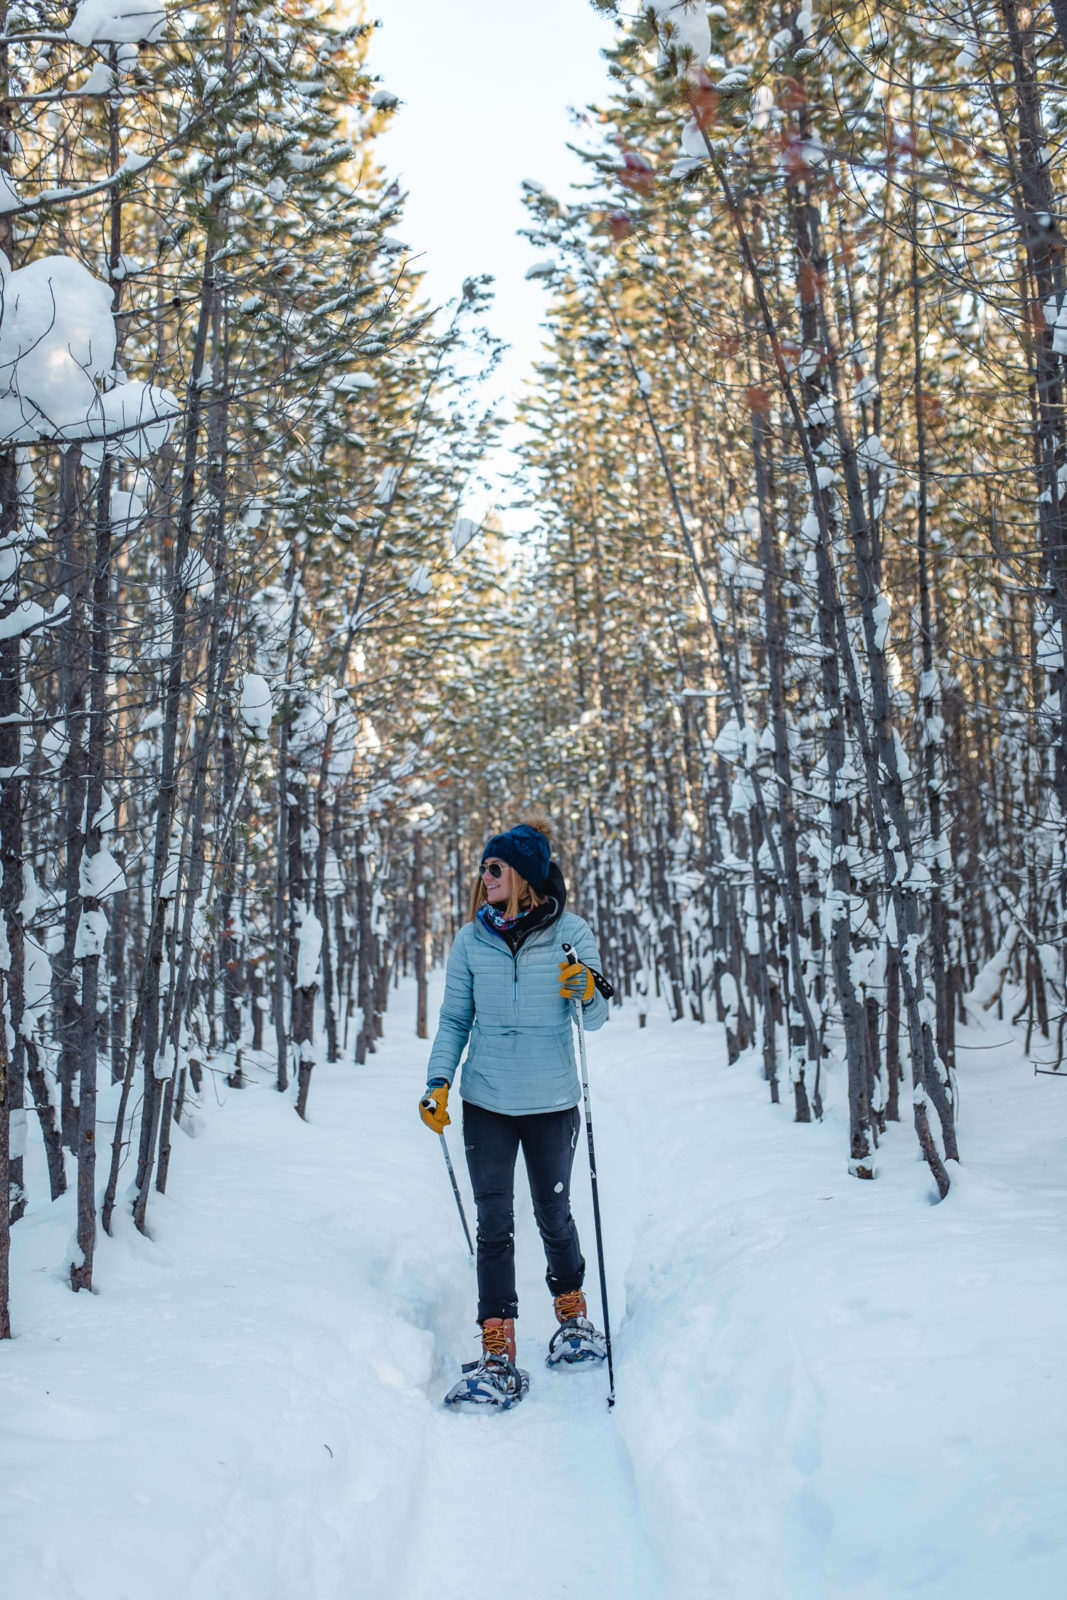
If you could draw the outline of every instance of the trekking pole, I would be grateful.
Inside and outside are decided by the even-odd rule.
[[[453,1166],[449,1154],[443,1129],[439,1136],[444,1157],[469,1251],[472,1258],[475,1254]],[[422,1108],[432,1111],[436,1109],[436,1102],[431,1095],[425,1097],[420,1103]]]
[[[608,1408],[613,1408],[615,1401],[611,1338],[597,1176],[586,1057],[583,1007],[581,1000],[576,998],[574,1004],[577,1020],[582,1086],[588,1149],[595,1232],[609,1381]],[[561,948],[569,961],[574,962],[578,959],[572,945],[565,942]]]

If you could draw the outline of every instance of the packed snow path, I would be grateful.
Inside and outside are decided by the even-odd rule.
[[[38,1203],[14,1232],[14,1342],[0,1348],[0,1528],[4,1600],[490,1600],[900,1600],[1059,1599],[1067,1554],[1063,1353],[1067,1331],[1067,1084],[1033,1076],[1003,1026],[962,1038],[960,1132],[967,1161],[946,1204],[935,1207],[907,1126],[890,1130],[873,1185],[844,1175],[844,1123],[833,1103],[823,1124],[801,1128],[768,1103],[752,1063],[726,1068],[717,1031],[655,1019],[643,1033],[627,1011],[589,1041],[616,1351],[618,1407],[608,1414],[603,1370],[547,1371],[542,1358],[553,1320],[528,1198],[519,1206],[520,1362],[531,1371],[531,1396],[509,1414],[448,1414],[439,1405],[461,1362],[475,1355],[474,1280],[437,1142],[414,1115],[428,1047],[415,1040],[403,990],[389,1016],[387,1041],[367,1066],[318,1070],[306,1128],[266,1081],[239,1093],[212,1079],[196,1139],[177,1139],[168,1197],[153,1197],[151,1241],[126,1228],[100,1248],[97,1295],[71,1296],[62,1275],[71,1211]],[[599,1309],[583,1147],[574,1188],[595,1311]],[[457,1127],[450,1146],[470,1204]]]

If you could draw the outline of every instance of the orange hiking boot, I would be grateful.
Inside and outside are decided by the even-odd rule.
[[[573,1320],[587,1318],[587,1302],[581,1289],[559,1295],[554,1298],[553,1305],[557,1320],[561,1325]]]
[[[482,1356],[480,1361],[464,1364],[462,1370],[465,1375],[444,1398],[447,1405],[472,1404],[492,1405],[506,1410],[522,1399],[529,1389],[529,1374],[515,1366],[516,1345],[513,1319],[487,1318],[481,1324]]]
[[[588,1361],[599,1361],[605,1359],[607,1353],[605,1339],[588,1318],[586,1298],[580,1289],[555,1296],[553,1306],[559,1325],[550,1342],[546,1363],[551,1366],[562,1364],[573,1365]]]
[[[516,1357],[514,1319],[486,1318],[481,1325],[481,1331],[483,1356],[503,1356],[514,1365]]]

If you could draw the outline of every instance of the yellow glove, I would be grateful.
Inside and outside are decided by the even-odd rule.
[[[591,999],[594,993],[594,978],[590,968],[576,960],[571,962],[564,961],[560,962],[560,994],[564,999],[581,1001],[583,1004]]]
[[[420,1100],[419,1106],[421,1118],[427,1126],[440,1135],[451,1121],[447,1111],[447,1104],[449,1089],[447,1084],[428,1086],[425,1096]]]

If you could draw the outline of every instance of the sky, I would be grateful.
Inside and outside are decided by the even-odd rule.
[[[402,102],[378,147],[383,165],[407,192],[404,223],[393,231],[419,254],[429,297],[439,303],[456,296],[466,276],[489,272],[496,280],[496,300],[489,324],[512,347],[499,379],[506,392],[516,395],[539,349],[538,323],[546,305],[545,289],[524,275],[541,253],[516,233],[527,222],[519,194],[523,178],[532,178],[563,197],[583,168],[565,144],[579,135],[566,111],[603,97],[607,82],[606,67],[598,52],[612,41],[612,23],[585,0],[371,0],[367,10],[381,21],[370,48],[369,66]]]

